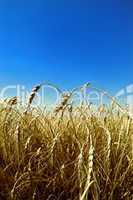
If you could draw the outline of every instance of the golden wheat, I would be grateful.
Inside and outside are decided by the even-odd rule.
[[[114,112],[114,105],[109,108],[104,105],[104,110],[101,108],[93,110],[92,106],[84,104],[75,107],[70,103],[72,92],[68,93],[62,93],[62,98],[55,110],[57,114],[52,110],[48,112],[43,112],[38,108],[35,110],[29,109],[37,93],[42,86],[40,84],[33,89],[28,101],[27,114],[23,114],[23,109],[16,108],[18,102],[16,97],[6,100],[6,107],[0,106],[0,141],[0,200],[24,200],[34,199],[45,200],[43,199],[78,200],[100,199],[105,200],[129,200],[133,198],[133,135],[133,120],[121,105],[119,112]],[[61,115],[57,115],[60,111]]]

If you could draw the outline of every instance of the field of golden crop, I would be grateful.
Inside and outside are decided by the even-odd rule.
[[[109,107],[102,109],[97,109],[94,113],[90,106],[82,105],[78,107],[66,106],[69,97],[66,95],[60,105],[52,112],[39,109],[32,109],[30,106],[35,95],[39,88],[35,87],[29,99],[29,104],[26,112],[21,108],[17,108],[17,99],[13,98],[7,101],[4,107],[1,103],[0,110],[0,200],[87,200],[133,200],[133,119],[126,113],[122,113],[121,111],[113,112],[113,108]]]

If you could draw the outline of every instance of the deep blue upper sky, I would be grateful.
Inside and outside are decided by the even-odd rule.
[[[2,0],[0,3],[0,85],[20,83],[29,86],[48,80],[66,89],[75,87],[89,81],[96,86],[102,87],[110,91],[115,91],[133,82],[133,4],[132,0],[75,0],[19,0],[21,1],[15,0]]]

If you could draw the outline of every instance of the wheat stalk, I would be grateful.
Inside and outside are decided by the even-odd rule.
[[[41,84],[39,85],[38,85],[33,88],[28,101],[28,105],[29,107],[32,103],[34,98],[35,98],[36,94],[40,89],[42,86],[42,84]]]
[[[28,110],[30,107],[30,106],[32,103],[37,93],[40,89],[42,86],[42,84],[38,85],[33,88],[28,100],[28,104],[26,110],[25,112],[24,110],[24,114],[27,114]]]
[[[80,153],[78,157],[78,162],[77,167],[78,171],[79,185],[79,200],[81,198],[82,194],[82,182],[81,169],[83,161],[83,146],[80,151]]]
[[[21,147],[20,134],[20,126],[21,125],[17,124],[14,135],[15,135],[17,144],[16,149],[17,147],[17,158],[19,163],[20,157],[20,152],[21,154],[20,150],[21,151],[20,147],[21,149],[20,145]]]
[[[7,101],[7,104],[10,106],[12,106],[17,104],[17,97],[16,96],[11,98]]]
[[[85,186],[85,189],[80,199],[80,200],[84,200],[86,195],[87,195],[88,191],[90,187],[94,181],[91,181],[91,175],[93,170],[93,166],[94,152],[94,148],[92,142],[92,138],[90,134],[90,147],[89,151],[88,164],[88,174]]]
[[[68,102],[69,98],[70,100],[71,94],[69,93],[66,93],[62,94],[62,95],[60,104],[56,106],[55,111],[54,111],[56,114],[61,111],[67,106]]]

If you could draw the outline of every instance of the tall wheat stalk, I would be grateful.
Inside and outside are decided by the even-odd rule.
[[[94,181],[91,181],[91,177],[93,169],[93,165],[94,153],[94,148],[92,142],[92,137],[90,134],[90,147],[89,151],[88,164],[88,171],[87,178],[84,191],[81,197],[80,196],[80,200],[84,200],[88,198],[84,196],[87,196],[89,189],[93,182],[94,184]]]

